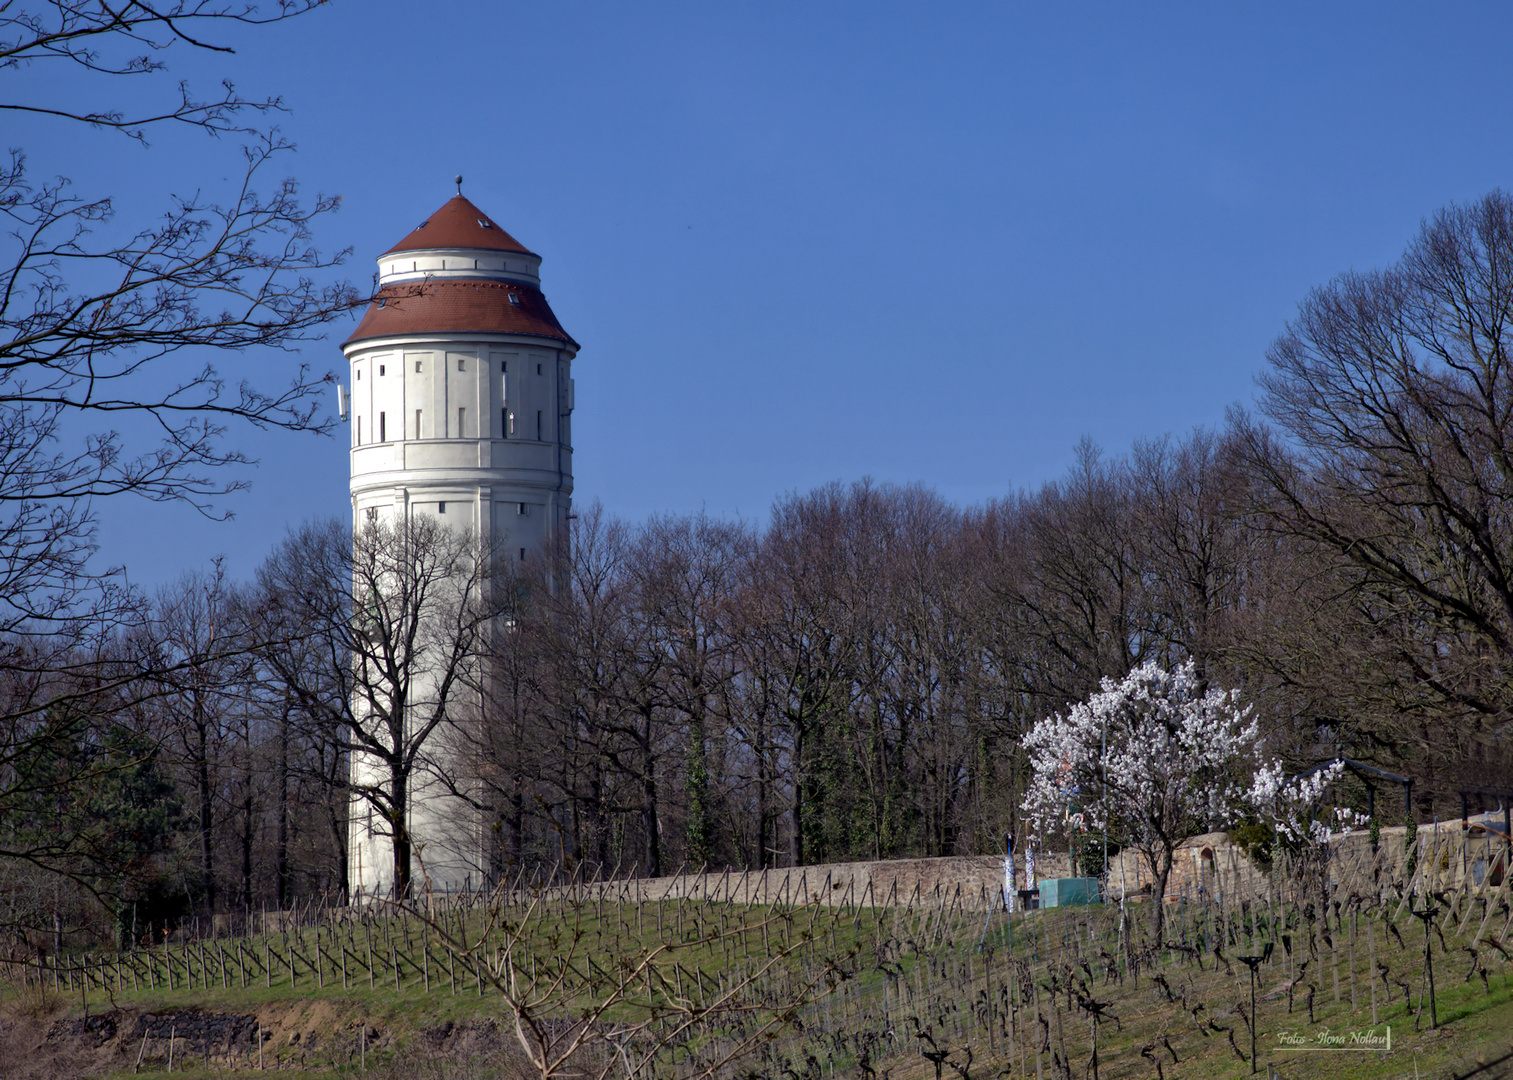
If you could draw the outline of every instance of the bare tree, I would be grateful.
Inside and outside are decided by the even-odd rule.
[[[1042,710],[1050,711],[1093,692],[1100,678],[1119,675],[1142,661],[1156,645],[1145,603],[1132,495],[1123,463],[1108,461],[1097,447],[1085,439],[1077,449],[1077,461],[1064,479],[989,508],[1005,533],[997,545],[1002,561],[988,582],[1024,644],[1030,686]]]
[[[219,873],[217,827],[231,746],[231,717],[239,692],[248,683],[242,672],[248,661],[234,617],[235,604],[223,568],[218,562],[210,573],[189,573],[174,587],[160,589],[150,630],[159,653],[157,660],[166,674],[162,691],[153,704],[153,711],[164,714],[163,735],[171,747],[170,754],[183,764],[193,796],[202,893],[207,911],[217,911]]]
[[[1270,369],[1262,378],[1264,410],[1291,440],[1284,446],[1248,417],[1237,418],[1249,468],[1266,484],[1266,509],[1274,526],[1327,556],[1354,633],[1383,662],[1336,687],[1336,698],[1379,697],[1368,684],[1401,685],[1406,723],[1378,713],[1376,727],[1394,755],[1430,753],[1424,764],[1441,773],[1484,771],[1492,761],[1509,761],[1510,666],[1513,662],[1513,242],[1513,197],[1499,190],[1472,204],[1447,207],[1425,223],[1398,263],[1382,272],[1344,274],[1312,293],[1269,353]],[[1432,736],[1452,728],[1467,738],[1447,741]],[[1427,722],[1429,741],[1414,729]]]
[[[738,523],[717,522],[701,515],[687,518],[655,517],[643,530],[629,566],[638,605],[649,631],[647,644],[661,655],[658,666],[664,669],[669,718],[685,751],[680,767],[684,858],[694,868],[736,857],[727,840],[725,784],[733,683],[738,672],[734,662],[733,609],[742,591],[752,540],[749,530]]]
[[[1254,603],[1263,597],[1256,589],[1255,563],[1266,554],[1248,517],[1245,477],[1224,434],[1198,429],[1179,441],[1169,437],[1136,441],[1127,466],[1145,595],[1146,621],[1170,659],[1191,658],[1202,681],[1210,677],[1210,664],[1222,656],[1232,636],[1228,621],[1247,597]]]
[[[245,99],[227,82],[219,95],[198,99],[182,83],[166,108],[139,116],[0,101],[0,108],[118,131],[142,144],[153,125],[178,124],[244,137],[242,177],[221,203],[195,193],[173,199],[169,210],[123,242],[97,239],[96,234],[119,210],[109,197],[75,195],[69,180],[31,181],[19,151],[0,171],[0,212],[8,225],[0,265],[0,541],[0,597],[13,614],[0,628],[67,613],[92,543],[91,499],[129,492],[160,500],[185,500],[210,513],[215,498],[246,484],[223,471],[247,458],[221,438],[230,422],[323,432],[330,423],[315,406],[322,382],[300,364],[284,386],[263,386],[249,377],[228,382],[213,365],[215,353],[261,347],[292,349],[358,300],[346,283],[317,284],[317,275],[341,260],[323,257],[310,243],[314,220],[336,208],[337,199],[324,196],[303,207],[291,179],[259,191],[269,167],[290,146],[257,118],[283,107],[277,98]],[[220,25],[277,22],[316,5],[286,2],[264,15],[251,4],[177,0],[166,4],[51,3],[0,11],[0,70],[14,78],[32,64],[67,63],[95,72],[145,79],[162,74],[169,47],[230,51],[197,36]],[[157,433],[156,441],[134,446],[115,425],[129,422]]]
[[[17,82],[32,65],[69,65],[79,72],[159,86],[172,50],[230,51],[205,35],[296,16],[316,3],[285,2],[260,13],[253,4],[200,0],[118,3],[52,1],[0,7],[0,109],[85,134],[92,128],[143,147],[154,129],[186,126],[241,141],[239,177],[218,197],[203,195],[196,180],[164,206],[120,207],[105,193],[80,193],[67,178],[34,179],[19,149],[0,168],[0,549],[0,807],[32,798],[44,763],[60,760],[70,746],[114,729],[100,708],[127,710],[153,693],[163,670],[147,652],[116,647],[145,625],[144,606],[108,572],[92,565],[96,500],[123,494],[187,502],[206,513],[220,513],[216,499],[246,483],[226,469],[247,459],[226,437],[232,424],[320,432],[329,423],[315,406],[323,382],[297,363],[283,366],[286,377],[224,377],[218,368],[228,350],[293,349],[357,301],[349,285],[319,281],[336,262],[312,246],[312,226],[337,203],[324,195],[302,205],[294,182],[266,177],[289,146],[267,122],[283,107],[279,99],[243,97],[229,83],[204,98],[169,82],[164,104],[133,112],[48,103]],[[75,792],[100,775],[98,764],[45,783]],[[42,857],[41,850],[22,845],[18,857]]]
[[[377,818],[373,833],[388,837],[392,858],[392,885],[403,896],[415,881],[415,838],[411,823],[417,791],[455,793],[458,745],[450,729],[477,722],[488,637],[507,610],[507,589],[496,589],[497,563],[491,551],[470,536],[423,516],[395,524],[371,523],[354,536],[337,523],[305,527],[287,539],[258,572],[262,657],[304,714],[319,721],[345,754],[358,756],[361,764],[353,769],[351,790]]]
[[[662,822],[671,775],[669,761],[678,750],[670,714],[672,703],[668,681],[670,657],[658,644],[654,614],[640,603],[631,564],[634,548],[631,531],[593,507],[576,522],[569,550],[558,552],[567,562],[555,576],[559,587],[544,603],[543,628],[551,637],[546,653],[555,700],[549,717],[557,722],[562,748],[556,770],[556,784],[568,801],[584,806],[601,825],[620,814],[634,816],[635,844],[645,874],[656,877],[664,872],[664,840]]]

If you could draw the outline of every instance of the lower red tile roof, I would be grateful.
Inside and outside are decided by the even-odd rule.
[[[507,282],[466,280],[394,284],[381,288],[347,343],[368,338],[419,333],[494,333],[527,335],[560,340],[577,349],[577,343],[565,332],[538,288]],[[519,305],[510,303],[511,293],[517,297]]]

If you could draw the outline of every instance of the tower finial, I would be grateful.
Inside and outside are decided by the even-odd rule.
[[[462,174],[458,174],[453,178],[457,186],[457,193],[460,197],[462,193],[461,189],[463,180]]]

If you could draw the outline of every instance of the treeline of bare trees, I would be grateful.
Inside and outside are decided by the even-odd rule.
[[[583,858],[652,875],[702,865],[747,867],[996,851],[1005,831],[1017,832],[1026,766],[1019,739],[1032,723],[1145,661],[1194,661],[1206,680],[1242,688],[1257,705],[1272,746],[1301,767],[1345,752],[1414,775],[1423,813],[1451,806],[1456,785],[1481,784],[1511,761],[1494,710],[1478,715],[1424,682],[1398,626],[1371,617],[1376,594],[1347,557],[1300,531],[1254,462],[1259,428],[1240,415],[1224,430],[1142,443],[1118,459],[1085,445],[1063,480],[977,508],[956,508],[925,487],[840,483],[780,501],[766,528],[702,517],[657,519],[635,526],[586,512],[558,563],[542,562],[509,632],[496,646],[497,674],[477,755],[505,862]],[[1446,679],[1485,678],[1490,656],[1458,654],[1447,640],[1436,656]]]
[[[1242,688],[1257,707],[1272,747],[1301,767],[1344,753],[1414,777],[1419,816],[1457,811],[1459,788],[1513,788],[1513,388],[1508,351],[1513,309],[1513,197],[1497,192],[1429,219],[1398,264],[1378,273],[1344,275],[1313,293],[1269,352],[1258,418],[1236,409],[1222,430],[1141,442],[1116,459],[1085,443],[1063,479],[974,509],[952,507],[926,488],[839,484],[780,500],[765,528],[699,518],[658,518],[636,527],[585,514],[559,558],[543,562],[495,655],[498,669],[477,755],[506,862],[576,855],[653,873],[702,864],[747,866],[993,850],[1016,822],[1024,765],[1017,746],[1027,725],[1143,662],[1193,660],[1204,679]]]

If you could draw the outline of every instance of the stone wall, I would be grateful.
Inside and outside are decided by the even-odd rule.
[[[1265,889],[1267,878],[1229,839],[1225,832],[1214,832],[1189,839],[1178,847],[1164,897],[1170,902],[1252,895]],[[1116,900],[1126,897],[1149,897],[1154,891],[1155,873],[1146,858],[1133,850],[1125,850],[1110,860],[1108,887],[1109,899]]]
[[[1360,830],[1331,837],[1322,856],[1332,890],[1365,895],[1411,887],[1417,891],[1470,891],[1501,886],[1508,872],[1509,846],[1506,840],[1475,825],[1463,830],[1459,821],[1419,826],[1414,835],[1412,862],[1408,857],[1407,830],[1401,826],[1380,829],[1374,851],[1369,833]],[[1271,879],[1220,831],[1189,839],[1178,848],[1165,898],[1169,902],[1248,897],[1265,893]],[[1155,877],[1144,857],[1127,850],[1110,861],[1109,897],[1150,897]]]
[[[553,897],[575,888],[585,895],[630,902],[685,898],[745,904],[771,903],[879,906],[959,904],[966,910],[980,910],[999,901],[1003,874],[1001,856],[963,856],[810,865],[806,867],[694,874],[619,880],[545,889]],[[1266,892],[1270,879],[1221,831],[1188,839],[1178,849],[1165,895],[1168,902],[1245,898]],[[1416,840],[1423,855],[1415,864],[1416,875],[1435,889],[1500,884],[1506,871],[1506,844],[1471,829],[1467,837],[1457,823],[1420,827]],[[1332,838],[1328,851],[1330,874],[1337,887],[1360,891],[1404,880],[1404,828],[1381,829],[1377,854],[1372,856],[1366,832]],[[1128,849],[1111,859],[1106,898],[1110,900],[1149,898],[1154,890],[1154,873],[1144,857]],[[1037,856],[1037,875],[1042,879],[1075,876],[1066,853],[1042,853]],[[479,901],[479,894],[435,894],[428,901],[438,907]],[[1024,887],[1023,856],[1016,857],[1016,885]],[[268,913],[268,927],[277,928],[276,913]]]
[[[1002,856],[963,856],[811,865],[807,867],[679,875],[661,878],[621,880],[580,887],[592,895],[627,901],[651,901],[686,898],[745,904],[777,903],[878,906],[937,906],[943,903],[958,904],[966,910],[981,910],[998,903],[1003,881]],[[1040,878],[1071,876],[1066,853],[1051,853],[1037,856],[1037,873]],[[1016,857],[1017,884],[1023,886],[1023,861]]]

